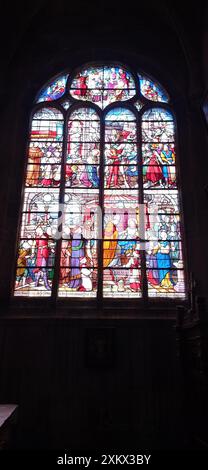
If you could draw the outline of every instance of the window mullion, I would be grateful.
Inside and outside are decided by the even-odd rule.
[[[67,124],[68,120],[65,115],[63,134],[62,152],[61,169],[60,188],[59,197],[59,210],[61,206],[63,208],[65,193],[65,170],[66,164],[67,144],[67,140],[68,128]],[[57,241],[56,246],[54,268],[54,273],[52,289],[52,301],[56,302],[58,294],[59,281],[60,271],[61,249],[62,241],[62,235]],[[62,234],[63,227],[62,222],[58,228],[57,226],[57,233]],[[59,218],[61,214],[62,219],[64,215],[61,210],[59,211]],[[58,233],[58,229],[60,230]]]
[[[100,176],[99,193],[99,205],[100,209],[99,213],[101,213],[101,219],[99,216],[97,223],[102,224],[101,231],[99,226],[97,232],[97,233],[101,234],[103,238],[99,238],[98,243],[98,293],[97,291],[98,308],[102,307],[103,289],[103,247],[104,225],[104,216],[103,212],[104,208],[104,159],[105,137],[105,122],[103,114],[100,119],[100,173],[99,178]]]
[[[141,118],[141,114],[139,114],[139,118],[137,120],[137,147],[138,157],[137,161],[138,169],[138,179],[139,205],[144,204],[143,183],[143,174],[142,151],[142,139]],[[142,246],[141,255],[141,283],[142,297],[145,302],[148,297],[147,277],[146,274],[146,254],[144,249],[145,239],[141,239]],[[141,235],[141,206],[139,209],[139,236]],[[146,213],[143,212],[142,218],[144,216],[143,224],[144,230],[145,228],[146,217]]]

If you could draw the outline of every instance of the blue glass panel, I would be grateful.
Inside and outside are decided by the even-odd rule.
[[[142,95],[149,100],[157,102],[168,102],[169,100],[168,94],[166,92],[162,86],[156,82],[151,80],[150,78],[144,75],[142,75],[138,74],[140,82],[140,86]]]
[[[36,102],[51,101],[55,100],[61,97],[65,92],[65,88],[68,76],[69,75],[59,76],[56,80],[53,81],[46,87],[42,90]]]

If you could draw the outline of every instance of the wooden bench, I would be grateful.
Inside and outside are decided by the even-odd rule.
[[[15,404],[1,404],[0,407],[0,450],[7,449],[10,447],[12,439],[14,427],[17,421],[17,416],[18,406]]]

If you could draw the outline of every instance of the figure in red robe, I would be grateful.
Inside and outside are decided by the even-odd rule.
[[[109,157],[112,161],[113,159],[112,166],[109,167],[110,171],[107,181],[107,186],[109,189],[111,184],[112,178],[114,181],[114,186],[117,187],[118,183],[119,164],[120,163],[119,158],[123,150],[124,149],[121,149],[111,148]]]
[[[77,79],[77,84],[78,82],[77,88],[78,89],[74,90],[74,94],[80,96],[85,97],[87,94],[87,86],[86,81],[87,77],[80,75],[79,75]]]
[[[43,231],[42,227],[38,227],[36,231],[36,234],[38,238],[36,240],[36,247],[37,251],[36,256],[36,267],[34,270],[34,272],[36,276],[35,286],[38,287],[41,276],[43,279],[44,285],[47,290],[51,290],[51,289],[48,283],[47,272],[46,266],[48,265],[48,260],[50,252],[48,241],[49,237],[47,233]]]
[[[146,180],[149,181],[154,184],[158,182],[163,179],[163,173],[161,168],[158,162],[157,156],[155,152],[154,151],[150,159],[146,174]]]

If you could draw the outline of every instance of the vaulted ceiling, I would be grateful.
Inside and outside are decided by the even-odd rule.
[[[204,89],[207,89],[208,77],[208,7],[204,0],[189,3],[170,0],[154,2],[151,0],[145,5],[138,0],[131,1],[128,8],[111,2],[101,3],[87,2],[83,0],[73,2],[66,0],[37,0],[33,2],[22,0],[12,5],[8,2],[1,7],[1,18],[4,28],[0,30],[1,40],[1,63],[6,75],[7,66],[10,71],[14,62],[20,60],[22,54],[33,55],[35,60],[38,54],[44,53],[40,49],[40,42],[46,42],[53,53],[55,40],[57,48],[69,47],[73,33],[77,47],[83,47],[83,32],[89,44],[99,44],[104,36],[111,35],[114,45],[120,45],[121,37],[123,33],[124,43],[131,45],[136,39],[138,50],[142,42],[142,53],[151,44],[152,51],[159,49],[163,53],[171,54],[171,47],[176,50],[178,55],[182,55],[188,68],[192,68],[192,63],[197,67],[204,83]],[[67,34],[69,39],[67,43]]]

